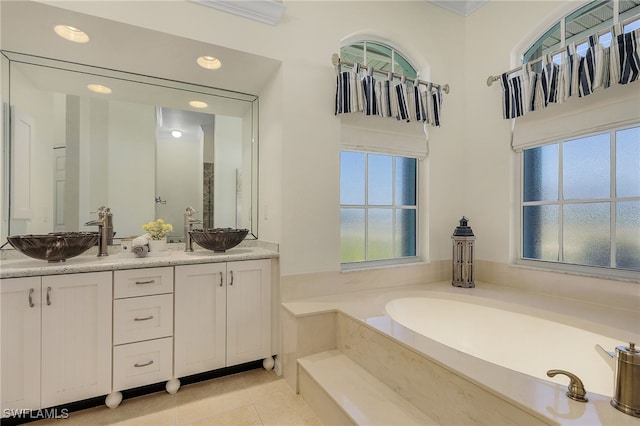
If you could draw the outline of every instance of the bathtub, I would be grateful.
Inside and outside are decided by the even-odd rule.
[[[566,385],[570,382],[567,377],[559,375],[553,378],[547,377],[546,372],[551,369],[561,369],[576,374],[583,382],[588,393],[593,392],[610,397],[614,390],[612,361],[596,348],[598,344],[610,351],[614,351],[615,347],[628,343],[582,329],[532,315],[524,314],[506,308],[489,306],[460,300],[434,297],[403,297],[388,301],[385,306],[386,313],[392,320],[413,331],[449,347],[497,365],[535,377]]]

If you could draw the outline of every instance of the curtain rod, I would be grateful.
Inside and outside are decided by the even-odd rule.
[[[500,81],[501,75],[495,76],[491,75],[486,79],[487,86],[491,86],[495,81]],[[637,15],[622,21],[621,23],[623,26],[640,19]],[[549,55],[553,56],[557,54],[566,52],[566,46],[556,50],[549,53]],[[519,66],[506,72],[508,74],[512,74],[521,70],[522,70],[523,65]],[[589,36],[572,43],[579,44],[588,41],[590,36]],[[602,30],[599,32],[593,33],[599,36],[611,31],[611,29],[606,30]],[[526,63],[528,64],[532,64],[543,61],[541,57]]]
[[[336,66],[339,64],[344,64],[348,66],[354,66],[355,63],[344,60],[340,58],[338,54],[334,53],[331,59],[334,66]],[[418,82],[426,86],[432,84],[433,87],[440,88],[447,94],[449,94],[450,90],[449,84],[441,85],[435,83],[431,83],[426,81],[418,79]],[[394,77],[400,78],[404,75],[396,73],[391,73],[381,70],[373,68],[372,71],[383,74],[390,74]],[[370,68],[369,66],[360,64],[360,67],[368,70]]]

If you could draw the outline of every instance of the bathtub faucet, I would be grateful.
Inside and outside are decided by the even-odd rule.
[[[586,397],[586,391],[584,387],[583,382],[574,374],[564,370],[551,370],[547,371],[547,377],[553,377],[558,374],[566,375],[570,380],[568,387],[568,391],[566,392],[566,396],[576,401],[581,402],[587,402],[588,400]]]

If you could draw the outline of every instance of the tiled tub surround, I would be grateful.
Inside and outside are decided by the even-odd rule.
[[[602,334],[623,342],[640,340],[640,308],[638,292],[627,294],[627,303],[636,309],[627,309],[551,296],[509,287],[478,282],[475,289],[453,288],[448,281],[399,288],[383,289],[289,301],[283,304],[282,320],[283,330],[283,373],[288,383],[294,388],[298,385],[296,360],[311,354],[337,349],[442,425],[483,424],[640,425],[640,419],[624,414],[610,406],[610,397],[590,392],[589,383],[585,381],[589,402],[585,404],[573,401],[565,396],[568,382],[559,384],[513,371],[458,351],[408,329],[385,315],[385,305],[391,300],[406,297],[433,297],[470,300],[477,304],[525,313]],[[518,339],[527,339],[525,334],[512,341],[510,356],[517,357],[522,349]],[[466,325],[472,329],[477,325],[471,316]],[[500,328],[494,332],[496,338],[501,339]],[[545,371],[558,366],[540,366]],[[613,391],[613,372],[610,391]]]

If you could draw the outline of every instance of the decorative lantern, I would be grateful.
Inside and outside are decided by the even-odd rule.
[[[453,262],[452,281],[452,285],[457,287],[470,288],[476,287],[473,280],[473,259],[474,255],[473,248],[475,237],[471,228],[467,226],[468,220],[464,215],[459,222],[459,226],[455,228],[452,238],[453,248],[452,258]]]

